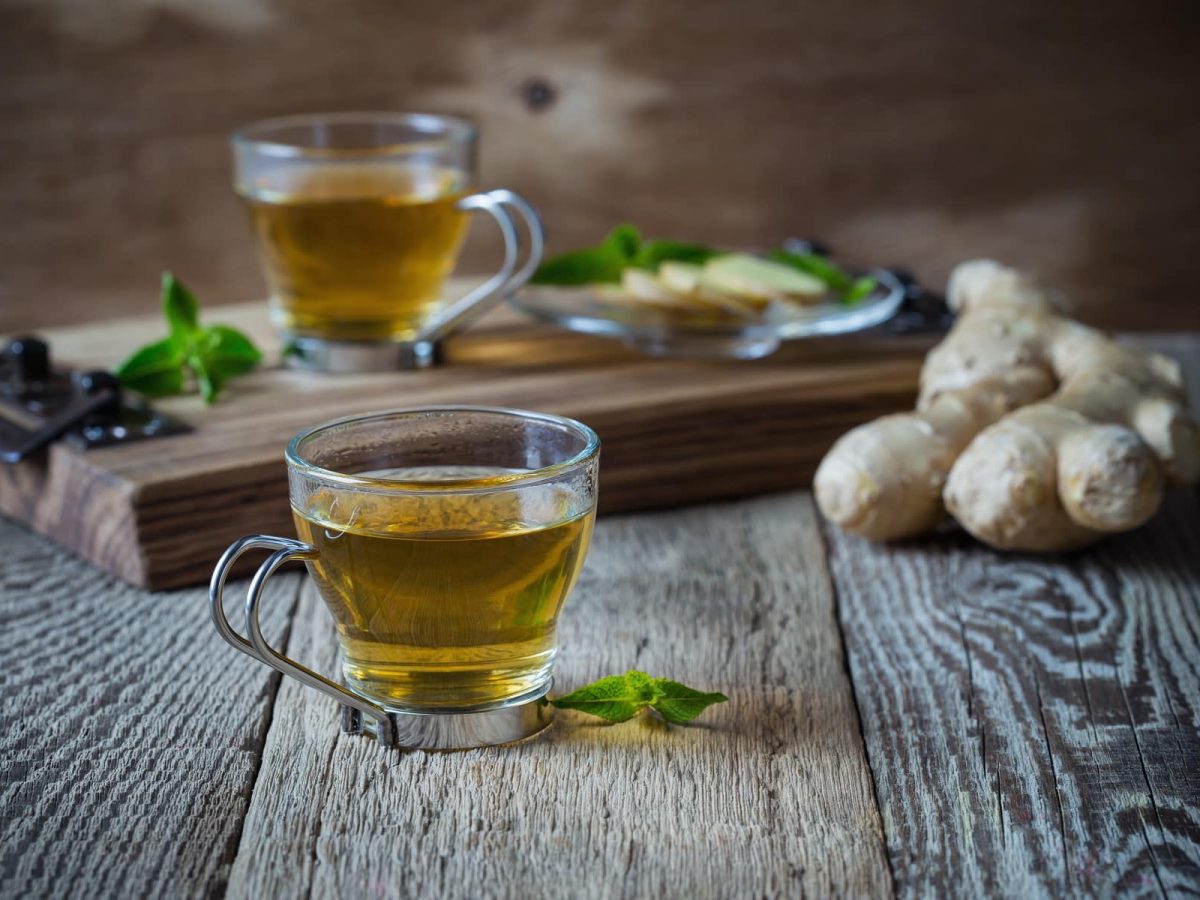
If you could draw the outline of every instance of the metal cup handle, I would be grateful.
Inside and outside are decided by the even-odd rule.
[[[229,546],[216,565],[210,584],[210,605],[213,621],[220,635],[235,648],[285,675],[289,675],[331,697],[340,703],[374,719],[380,744],[395,744],[394,725],[386,710],[284,655],[270,646],[263,635],[259,618],[259,605],[267,580],[284,564],[293,560],[310,560],[316,558],[317,548],[296,540],[267,535],[254,535],[241,538]],[[248,589],[244,605],[246,636],[236,633],[225,615],[223,601],[224,586],[232,566],[244,553],[256,549],[274,550],[254,574]]]
[[[544,231],[540,218],[530,203],[519,195],[506,189],[464,196],[458,203],[458,208],[467,211],[482,211],[492,216],[500,229],[505,245],[504,259],[501,266],[492,276],[446,308],[423,326],[413,340],[414,345],[430,345],[452,332],[469,319],[478,316],[528,281],[540,263],[544,248]],[[510,210],[515,211],[521,219],[528,234],[529,244],[524,262],[517,268],[522,248],[522,241]]]
[[[540,264],[544,254],[545,240],[544,229],[540,216],[532,205],[520,195],[507,189],[499,189],[489,192],[489,196],[505,207],[515,211],[520,217],[528,234],[529,246],[526,261],[503,288],[503,294],[509,295],[522,286],[530,279]]]

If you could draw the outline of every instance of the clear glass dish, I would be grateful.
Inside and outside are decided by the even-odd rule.
[[[874,292],[852,305],[841,304],[833,293],[811,305],[774,302],[759,314],[744,316],[717,311],[669,309],[610,298],[594,286],[563,287],[527,285],[509,299],[511,303],[525,314],[576,332],[616,338],[645,353],[657,356],[721,359],[757,359],[775,352],[783,341],[850,333],[874,327],[890,319],[899,309],[906,290],[894,275],[883,269],[869,272],[878,281]]]

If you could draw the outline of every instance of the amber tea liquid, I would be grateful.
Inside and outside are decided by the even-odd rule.
[[[465,232],[467,215],[456,206],[468,187],[468,173],[448,167],[392,161],[329,163],[306,169],[287,168],[265,173],[242,192],[258,241],[264,269],[272,292],[272,310],[278,326],[294,335],[344,341],[409,340],[439,305],[442,282],[453,269]]]
[[[555,650],[555,630],[560,610],[578,575],[589,541],[595,512],[580,513],[568,487],[543,484],[514,493],[447,495],[354,494],[354,502],[319,491],[309,498],[307,510],[294,511],[298,536],[320,552],[309,568],[337,624],[347,687],[393,709],[430,709],[489,705],[535,693],[546,686]],[[389,471],[388,476],[438,481],[444,473],[431,469]],[[502,475],[510,470],[472,469],[469,476]],[[553,523],[530,527],[525,520]],[[464,469],[445,470],[460,478]]]

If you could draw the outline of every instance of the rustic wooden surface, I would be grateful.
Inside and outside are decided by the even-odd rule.
[[[1200,239],[1200,118],[1191,115],[1200,78],[1200,6],[1187,0],[1153,3],[929,0],[889,4],[697,0],[484,0],[467,4],[433,4],[416,0],[5,0],[0,3],[0,216],[0,332],[153,310],[160,269],[173,268],[209,303],[238,301],[262,290],[247,226],[231,190],[226,134],[263,116],[341,109],[414,109],[466,113],[482,123],[482,183],[522,190],[544,211],[554,251],[596,241],[612,224],[629,219],[658,235],[756,247],[796,234],[823,237],[849,259],[882,264],[905,262],[935,285],[963,258],[987,254],[1037,272],[1074,296],[1081,318],[1104,326],[1130,328],[1200,327],[1191,261]],[[467,252],[467,271],[487,271],[494,247],[481,242]]]
[[[282,448],[300,430],[344,415],[397,407],[461,403],[530,408],[585,420],[602,438],[605,483],[600,512],[628,511],[805,486],[825,450],[850,426],[911,405],[925,339],[856,336],[842,340],[798,341],[763,361],[721,363],[650,359],[609,341],[532,323],[512,310],[500,309],[447,345],[448,365],[420,372],[328,376],[273,367],[234,382],[216,405],[207,408],[196,396],[156,401],[157,406],[194,424],[193,433],[81,452],[57,443],[45,457],[0,469],[0,510],[133,583],[157,589],[204,581],[221,549],[243,534],[292,532]],[[158,315],[45,332],[57,359],[82,368],[111,367],[138,345],[161,336],[165,326]],[[251,332],[271,360],[278,358],[278,342],[267,323],[264,303],[226,307],[218,318]]]
[[[906,896],[1094,896],[1101,894],[1172,896],[1200,890],[1200,577],[1200,503],[1193,495],[1177,497],[1151,526],[1072,561],[996,555],[956,535],[918,546],[879,549],[831,533],[831,559],[858,708],[881,805],[891,864],[899,893]]]
[[[237,849],[247,807],[259,770],[278,678],[246,657],[241,659],[216,637],[201,590],[152,595],[102,574],[15,525],[0,518],[0,658],[5,662],[0,682],[0,895],[7,897],[138,897],[219,894]],[[273,586],[263,624],[276,641],[286,634],[300,579],[292,574]]]
[[[1,736],[4,772],[0,828],[0,894],[7,896],[373,896],[511,897],[558,896],[728,896],[732,886],[753,896],[885,896],[890,889],[883,839],[850,692],[814,510],[806,493],[693,510],[601,520],[585,572],[565,614],[559,684],[564,689],[634,665],[728,692],[732,700],[686,730],[643,720],[611,727],[565,712],[546,737],[517,747],[450,754],[395,753],[337,731],[334,704],[268,672],[221,642],[211,627],[202,589],[155,596],[102,577],[14,526],[0,521],[2,608],[6,618],[0,641],[7,667]],[[287,652],[330,670],[332,632],[311,590],[290,617],[297,576],[284,576],[268,601],[276,633],[288,619]]]
[[[1005,894],[1011,896],[1180,895],[1200,890],[1200,532],[1200,503],[1196,490],[1175,493],[1148,527],[1075,555],[1060,558],[990,552],[961,534],[883,549],[825,527],[856,700],[881,807],[897,892],[909,896]],[[1200,409],[1200,337],[1175,334],[1141,342],[1183,361],[1194,411]]]
[[[849,691],[813,509],[806,497],[794,495],[688,512],[601,521],[586,570],[565,617],[559,684],[564,691],[631,665],[725,691],[732,701],[706,716],[699,728],[669,728],[649,720],[611,728],[565,712],[546,739],[487,753],[391,756],[331,729],[329,702],[288,682],[280,690],[257,784],[230,883],[232,897],[338,896],[424,889],[448,897],[634,896],[727,897],[733,876],[743,896],[881,896],[889,889],[882,839]],[[332,666],[332,630],[315,592],[306,591],[293,627],[289,651],[325,667]]]
[[[443,755],[392,753],[335,731],[333,704],[233,652],[212,631],[201,588],[153,595],[105,577],[11,523],[0,521],[0,867],[0,896],[827,896],[1182,896],[1200,892],[1200,497],[1178,492],[1149,527],[1067,557],[994,554],[955,534],[881,550],[819,526],[807,492],[599,521],[592,555],[564,618],[559,689],[633,665],[725,691],[732,699],[689,729],[640,721],[611,727],[565,712],[548,736],[516,748]],[[268,632],[288,652],[323,667],[332,665],[329,625],[300,576],[282,574],[267,599]],[[1180,337],[1152,341],[1185,360],[1198,388],[1200,339]]]

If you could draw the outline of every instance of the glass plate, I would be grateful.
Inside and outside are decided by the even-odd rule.
[[[752,318],[710,311],[682,311],[609,299],[592,286],[569,287],[525,286],[509,300],[518,309],[534,317],[580,333],[618,338],[635,348],[650,355],[701,358],[757,359],[775,352],[783,341],[856,332],[879,325],[892,317],[903,302],[904,288],[895,276],[885,270],[871,271],[877,282],[876,290],[851,306],[840,304],[832,294],[812,305],[776,302]]]

